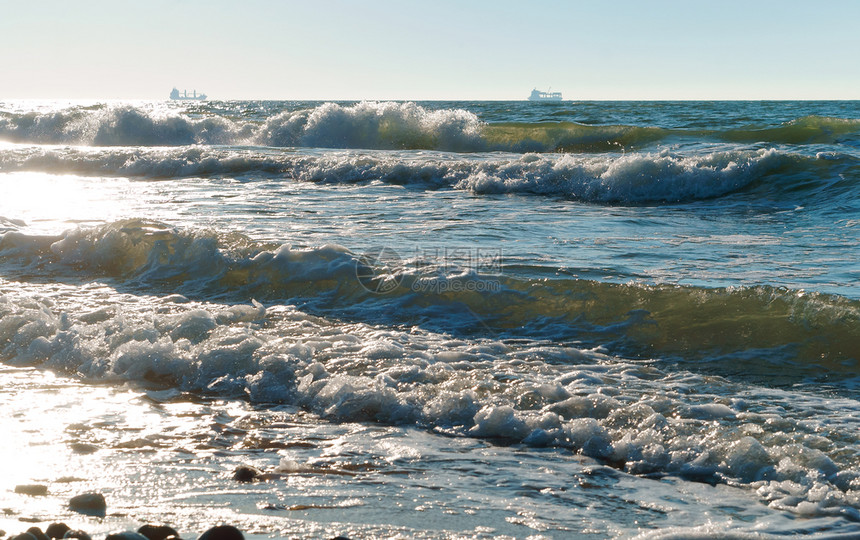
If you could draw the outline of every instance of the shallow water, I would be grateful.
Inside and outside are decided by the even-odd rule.
[[[27,460],[4,460],[5,531],[20,517],[77,519],[83,529],[103,531],[160,519],[191,533],[226,520],[258,536],[485,537],[782,534],[852,535],[860,521],[858,358],[860,354],[860,267],[855,259],[860,238],[860,113],[855,102],[705,103],[285,103],[257,102],[78,104],[0,103],[0,353],[4,367],[4,424],[18,434],[4,444],[7,456],[27,439]],[[103,521],[71,515],[63,507],[69,496],[90,489],[106,493],[110,515]],[[266,483],[237,484],[230,474],[240,463],[280,472]],[[49,496],[34,498],[13,493],[16,484],[47,484]]]

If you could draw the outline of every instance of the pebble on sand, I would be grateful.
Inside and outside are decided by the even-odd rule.
[[[106,512],[106,502],[104,496],[99,493],[86,493],[73,497],[69,502],[69,509],[83,514],[104,517]]]
[[[122,531],[124,532],[113,533],[106,536],[105,540],[147,540],[147,537],[133,531]]]
[[[64,534],[63,538],[66,539],[88,540],[92,540],[89,534],[84,531],[80,530],[69,530]]]
[[[64,537],[65,533],[69,531],[70,527],[64,523],[52,523],[46,528],[45,533],[49,538],[54,539],[61,539]]]
[[[180,536],[178,532],[171,527],[165,525],[157,526],[147,524],[140,527],[137,532],[150,540],[165,540],[170,536],[178,538]]]
[[[228,525],[222,525],[210,528],[199,537],[198,540],[244,540],[243,534],[235,527]]]
[[[38,527],[33,527],[29,528],[26,532],[32,535],[37,540],[50,540],[48,536]]]
[[[6,538],[6,540],[38,540],[63,539],[92,540],[91,536],[84,531],[71,529],[64,523],[53,523],[46,528],[47,534],[37,527],[32,527],[26,532]],[[164,525],[160,526],[144,525],[137,532],[131,531],[124,531],[106,535],[105,540],[181,540],[177,531],[171,527]],[[199,536],[198,540],[244,540],[244,535],[239,529],[230,525],[219,525],[209,529]],[[92,496],[97,501],[104,498],[99,494],[89,493],[76,497]],[[0,530],[0,538],[5,537],[5,531]],[[92,499],[82,499],[92,504]],[[346,539],[339,536],[337,540]]]
[[[233,479],[239,482],[251,482],[257,479],[262,475],[262,471],[254,467],[245,465],[241,465],[234,470]]]

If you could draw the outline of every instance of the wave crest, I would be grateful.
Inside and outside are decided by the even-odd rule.
[[[838,142],[846,136],[860,135],[860,119],[849,119],[817,116],[813,115],[786,122],[779,126],[759,129],[732,129],[718,134],[721,139],[733,142],[765,142],[789,144],[830,144]]]
[[[332,148],[404,149],[430,149],[448,151],[480,151],[487,147],[481,136],[481,123],[475,114],[461,109],[451,109],[431,111],[413,103],[375,102],[363,102],[352,106],[344,106],[333,103],[326,103],[312,110],[282,113],[267,120],[256,137],[260,144],[279,147],[300,146]]]
[[[772,150],[753,152],[720,152],[699,156],[679,156],[665,152],[658,154],[630,154],[607,159],[586,159],[573,155],[565,155],[556,160],[537,159],[532,161],[523,160],[493,169],[483,168],[459,181],[455,187],[479,193],[528,193],[563,196],[591,202],[633,204],[653,202],[678,202],[718,197],[740,190],[785,163],[785,155]]]
[[[860,347],[860,303],[842,297],[765,287],[714,289],[673,286],[622,285],[574,279],[531,280],[502,275],[455,274],[427,275],[424,269],[405,265],[380,272],[363,257],[337,245],[303,249],[259,245],[245,238],[221,236],[206,230],[181,231],[157,222],[128,220],[91,228],[74,229],[58,236],[30,236],[16,230],[0,235],[0,262],[11,274],[46,275],[53,279],[110,277],[127,286],[163,289],[204,297],[254,298],[278,302],[289,300],[366,321],[390,322],[391,313],[397,313],[397,323],[441,325],[443,330],[467,332],[487,330],[578,340],[595,346],[608,344],[629,354],[693,360],[723,358],[730,364],[745,361],[738,355],[756,351],[752,364],[761,366],[769,357],[775,364],[800,362],[802,371],[812,367],[844,371]],[[390,280],[397,284],[388,295],[376,295],[367,287],[368,279],[373,283]]]
[[[39,366],[95,380],[134,382],[268,404],[283,403],[303,407],[332,421],[407,424],[454,435],[488,438],[530,446],[567,448],[636,475],[676,475],[687,479],[748,487],[775,507],[805,515],[836,515],[859,520],[856,402],[831,395],[763,388],[677,369],[663,370],[652,361],[638,362],[583,348],[537,340],[457,339],[417,327],[396,328],[344,321],[342,315],[324,319],[278,303],[188,303],[188,298],[148,294],[129,298],[104,289],[87,291],[85,308],[76,294],[54,294],[64,285],[52,282],[50,299],[37,284],[0,282],[0,360],[13,364]],[[669,331],[666,337],[698,348],[711,329],[737,340],[757,332],[782,338],[805,326],[821,340],[832,337],[825,325],[839,322],[857,328],[857,305],[843,304],[844,312],[837,315],[833,298],[805,298],[795,292],[759,289],[713,291],[564,282],[536,297],[537,283],[531,282],[484,308],[518,325],[514,317],[551,318],[564,309],[574,325],[578,315],[593,316],[592,324],[615,318],[622,306],[646,306],[660,319],[647,331]],[[177,268],[189,269],[194,256],[161,259],[140,248],[185,241],[198,244],[201,264],[212,261],[211,234],[170,231],[155,222],[125,222],[56,239],[16,238],[20,250],[57,257],[43,269],[55,273],[57,264],[119,272],[128,278],[163,267],[157,274],[178,276]],[[233,261],[252,275],[255,265],[269,268],[271,279],[296,278],[305,280],[303,294],[340,293],[341,264],[352,257],[341,247],[310,250],[282,248]],[[463,307],[480,308],[473,295],[437,299],[431,310],[454,316]],[[84,255],[100,247],[126,249],[130,265],[106,264],[105,253],[90,265]],[[736,360],[730,368],[742,373],[759,363],[761,369],[786,371],[800,356],[781,366],[769,365],[759,350],[747,365]],[[180,279],[192,281],[223,274],[201,269]],[[696,334],[670,335],[679,320]],[[397,305],[402,310],[431,299],[414,297]],[[8,248],[5,236],[0,243],[0,254]],[[785,302],[793,304],[787,317],[783,309]],[[603,338],[612,338],[603,322]],[[260,292],[271,286],[259,280]],[[371,303],[363,297],[362,310]]]
[[[1,113],[0,118],[0,137],[13,142],[27,143],[93,145],[102,146],[179,146],[195,144],[233,144],[245,134],[239,126],[223,118],[217,117],[194,119],[172,113],[150,111],[130,106],[98,106],[94,107],[76,107],[58,111],[19,114]]]
[[[810,157],[773,150],[711,152],[704,154],[687,154],[674,152],[582,155],[574,154],[470,155],[430,154],[414,155],[384,152],[321,152],[303,155],[270,149],[232,149],[201,147],[174,149],[104,149],[20,147],[0,150],[0,171],[34,171],[148,178],[181,178],[207,176],[275,176],[300,181],[338,183],[381,181],[394,184],[460,189],[482,194],[514,193],[556,196],[601,204],[621,204],[676,203],[720,197],[759,186],[770,197],[782,198],[799,195],[792,178],[800,172],[800,192],[812,190],[828,197],[828,186],[837,178],[840,192],[857,191],[850,172],[840,178],[840,171],[856,170],[858,163],[852,156],[826,154]]]
[[[0,139],[23,143],[99,145],[104,146],[160,146],[257,144],[275,147],[316,147],[320,148],[433,150],[464,152],[506,151],[511,152],[607,152],[643,149],[663,142],[683,140],[740,143],[788,144],[836,144],[847,141],[854,145],[860,130],[860,120],[814,116],[799,118],[777,126],[718,129],[672,129],[653,126],[584,124],[568,121],[508,122],[486,123],[473,112],[456,108],[434,109],[411,102],[363,102],[351,105],[326,103],[310,108],[285,110],[255,119],[238,114],[228,115],[221,110],[195,111],[193,115],[150,107],[115,106],[73,107],[61,110],[33,112],[0,112]]]

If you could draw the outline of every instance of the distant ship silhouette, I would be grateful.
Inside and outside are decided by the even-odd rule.
[[[178,89],[174,87],[170,94],[170,99],[175,100],[205,100],[207,97],[205,93],[197,94],[195,89],[192,94],[193,95],[189,95],[185,89],[181,94]]]
[[[562,92],[543,92],[536,89],[533,89],[528,99],[530,101],[562,101]]]

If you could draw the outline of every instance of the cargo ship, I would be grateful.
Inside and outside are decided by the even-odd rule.
[[[528,99],[530,101],[562,101],[562,92],[543,92],[536,89],[533,89]]]
[[[197,94],[195,89],[190,96],[185,89],[181,94],[177,88],[173,88],[170,94],[170,99],[175,100],[205,100],[207,97],[205,93]]]

